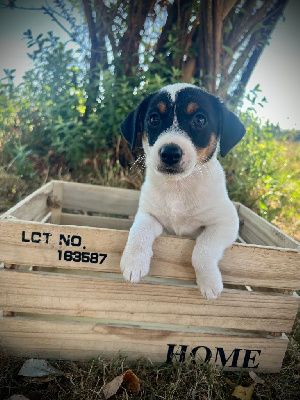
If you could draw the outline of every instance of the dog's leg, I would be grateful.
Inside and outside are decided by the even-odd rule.
[[[155,239],[158,236],[162,233],[163,229],[162,225],[152,216],[143,212],[137,212],[134,222],[130,230],[128,240],[122,256],[120,265],[124,278],[128,281],[135,283],[140,281],[143,277],[147,275],[149,271],[151,258],[153,254],[152,250],[152,246]]]
[[[218,267],[218,263],[222,257],[225,249],[233,244],[236,239],[238,231],[238,221],[231,220],[223,225],[208,226],[196,240],[196,242],[192,256],[192,263],[195,269],[197,281],[197,283],[203,296],[210,300],[216,299],[221,293],[223,289],[222,277]]]

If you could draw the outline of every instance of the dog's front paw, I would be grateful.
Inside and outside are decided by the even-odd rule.
[[[150,267],[150,262],[152,254],[147,255],[143,253],[137,254],[135,252],[134,256],[125,250],[121,259],[120,266],[123,273],[124,278],[128,281],[133,283],[137,283],[144,277],[148,274]]]
[[[221,293],[223,289],[222,277],[220,272],[218,271],[219,272],[212,275],[214,276],[197,276],[197,283],[202,295],[207,299],[210,300],[215,300]]]

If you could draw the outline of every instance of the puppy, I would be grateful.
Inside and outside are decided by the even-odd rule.
[[[121,269],[126,280],[136,283],[148,274],[152,255],[152,246],[155,239],[164,231],[171,234],[196,237],[196,243],[192,255],[192,264],[195,270],[197,283],[203,296],[208,299],[216,299],[223,289],[222,277],[218,267],[218,263],[227,247],[231,246],[236,239],[239,226],[237,211],[229,199],[225,184],[225,174],[217,158],[217,148],[223,157],[239,142],[245,133],[245,128],[239,120],[219,99],[195,86],[189,84],[180,83],[167,86],[149,96],[133,111],[125,119],[121,124],[121,132],[130,145],[134,149],[138,133],[142,133],[142,139],[146,160],[146,178],[141,190],[139,206],[121,261]]]

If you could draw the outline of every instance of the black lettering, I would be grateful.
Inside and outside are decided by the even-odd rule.
[[[246,350],[245,348],[245,355],[243,364],[243,368],[258,368],[259,363],[258,363],[254,366],[250,366],[248,365],[250,360],[254,363],[257,354],[251,357],[251,352],[257,352],[259,356],[261,354],[261,350]]]
[[[104,254],[100,253],[99,256],[102,257],[102,258],[99,263],[100,264],[102,264],[107,257],[107,254]]]
[[[74,246],[81,246],[81,237],[76,235],[73,235],[71,239],[71,245]]]
[[[237,364],[240,352],[243,349],[234,349],[231,353],[227,359],[225,356],[224,349],[222,348],[216,347],[217,351],[216,353],[215,362],[217,362],[218,355],[220,355],[220,359],[223,367],[224,366],[225,366],[228,361],[231,357],[233,355],[232,363],[230,367],[237,367]]]
[[[34,243],[40,243],[41,241],[41,233],[39,232],[32,232],[31,237],[31,241]],[[35,239],[35,236],[39,237],[37,238],[39,239]]]
[[[49,242],[49,237],[53,235],[50,233],[43,233],[43,234],[46,238],[46,239],[45,243],[48,244]]]
[[[70,246],[70,236],[69,234],[67,238],[62,234],[60,234],[59,241],[59,245],[62,245],[63,243],[63,241],[66,246]]]
[[[200,346],[193,348],[190,354],[192,358],[192,363],[196,364],[195,357],[196,359],[196,354],[199,349],[204,348],[206,351],[206,355],[204,361],[203,361],[204,363],[209,362],[212,356],[212,352],[211,351],[208,347],[204,346]]]
[[[180,345],[177,347],[181,347],[181,349],[179,353],[178,354],[178,349],[174,354],[174,350],[175,346],[177,346],[176,344],[168,344],[168,350],[166,363],[171,363],[173,359],[174,356],[178,356],[179,354],[179,362],[184,362],[185,360],[186,351],[188,346],[186,345]]]
[[[26,232],[24,231],[22,231],[22,242],[30,242],[30,239],[26,239],[25,234],[26,236]]]

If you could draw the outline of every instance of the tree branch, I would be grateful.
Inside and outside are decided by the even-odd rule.
[[[225,19],[231,11],[236,4],[237,2],[237,0],[224,0],[223,10],[222,15],[222,21],[226,20]]]
[[[284,8],[289,0],[278,0],[275,5],[274,9],[270,10],[265,21],[266,28],[263,29],[260,33],[261,37],[260,41],[260,45],[256,47],[249,59],[241,78],[239,84],[235,90],[233,95],[232,102],[236,102],[241,96],[246,86],[257,63],[259,59],[267,44],[267,40],[272,33],[278,21],[282,14]]]
[[[72,40],[76,41],[75,37],[72,34],[68,29],[64,27],[54,15],[54,11],[52,9],[48,9],[44,7],[41,8],[44,10],[44,13],[50,16],[52,20],[53,21],[63,30],[69,35]]]
[[[137,66],[139,62],[139,57],[138,52],[139,46],[141,39],[141,32],[144,26],[145,21],[149,11],[155,4],[155,0],[133,0],[129,2],[128,6],[127,25],[127,29],[124,35],[121,39],[118,47],[121,51],[122,57],[125,62],[125,67],[123,73],[126,74],[132,74],[132,67]]]
[[[93,13],[91,5],[90,0],[82,0],[84,8],[85,15],[87,22],[89,33],[90,38],[92,46],[92,48],[95,47],[97,47],[98,42],[97,38],[95,22],[94,22],[92,14]]]
[[[164,47],[167,42],[168,35],[172,27],[177,21],[177,8],[176,1],[172,2],[174,3],[169,3],[167,6],[167,19],[165,24],[160,35],[156,44],[154,47],[156,54],[160,54],[164,51]]]
[[[2,4],[0,4],[0,8],[5,8],[22,10],[37,11],[43,11],[44,13],[45,14],[50,16],[52,20],[53,21],[66,33],[67,33],[70,38],[74,41],[76,41],[76,37],[56,18],[54,14],[55,14],[61,17],[61,18],[65,18],[63,16],[49,6],[48,8],[44,6],[38,8],[34,7],[26,7],[16,6],[14,3],[13,6]]]

